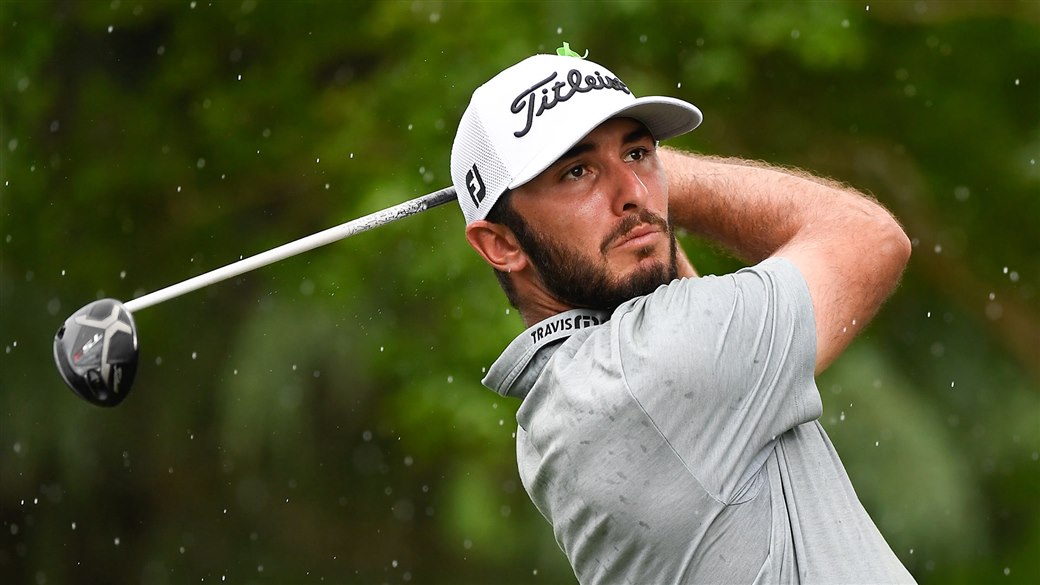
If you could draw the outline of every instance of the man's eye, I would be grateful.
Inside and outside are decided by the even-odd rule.
[[[633,161],[637,161],[641,160],[645,157],[647,152],[645,148],[637,148],[629,153],[629,159]]]
[[[580,165],[571,168],[567,172],[567,176],[571,178],[578,178],[582,177],[585,173],[585,168]]]

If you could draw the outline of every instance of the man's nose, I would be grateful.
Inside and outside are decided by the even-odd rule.
[[[648,195],[648,190],[642,179],[632,166],[623,161],[619,161],[613,165],[611,170],[612,207],[613,212],[619,216],[639,210],[645,206]]]

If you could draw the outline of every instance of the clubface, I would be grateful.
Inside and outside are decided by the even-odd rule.
[[[59,372],[67,385],[80,397],[98,406],[116,406],[125,398],[131,387],[137,369],[138,353],[138,344],[135,325],[132,316],[118,300],[103,299],[89,304],[70,316],[56,334],[54,341],[54,357]]]

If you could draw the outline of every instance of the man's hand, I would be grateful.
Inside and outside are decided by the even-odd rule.
[[[748,161],[707,157],[661,148],[660,153],[670,178],[670,215],[675,224],[724,245],[746,261],[756,263],[773,256],[782,256],[796,265],[802,273],[812,297],[817,337],[816,373],[822,372],[845,348],[872,317],[897,284],[911,252],[910,242],[897,221],[876,201],[842,185],[792,170],[780,169]]]

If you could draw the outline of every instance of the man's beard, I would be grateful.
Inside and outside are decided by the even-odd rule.
[[[641,210],[640,214],[627,216],[602,242],[599,257],[590,257],[565,245],[551,237],[544,237],[530,229],[513,230],[520,244],[531,260],[548,292],[564,303],[574,307],[611,311],[630,299],[650,293],[658,287],[675,279],[678,275],[676,242],[671,227],[666,220],[646,210]],[[610,244],[642,223],[661,227],[669,241],[669,255],[667,265],[657,259],[627,275],[618,277],[608,274],[606,255]],[[641,261],[653,253],[652,245],[635,251]]]

